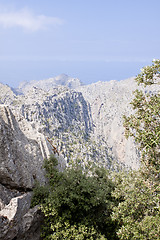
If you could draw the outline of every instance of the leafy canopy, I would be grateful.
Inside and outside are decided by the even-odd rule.
[[[134,98],[131,103],[133,108],[136,111],[130,117],[124,116],[124,124],[126,131],[126,137],[133,137],[141,154],[141,167],[139,171],[132,171],[127,174],[117,176],[116,180],[116,188],[113,194],[113,196],[121,201],[118,206],[114,208],[113,219],[118,220],[120,228],[117,233],[120,239],[127,240],[155,240],[160,239],[160,165],[160,95],[158,89],[155,91],[150,91],[151,84],[158,87],[160,80],[160,60],[154,60],[152,66],[148,66],[143,68],[141,73],[137,76],[136,81],[143,86],[143,90],[136,90],[134,94]]]
[[[103,168],[98,167],[92,164],[88,164],[84,169],[79,164],[75,164],[70,167],[66,168],[63,172],[59,172],[57,168],[57,160],[52,156],[47,160],[45,160],[45,167],[48,179],[48,186],[38,187],[35,190],[35,194],[33,198],[33,203],[38,204],[39,202],[41,210],[44,214],[45,218],[42,233],[43,239],[108,239],[112,239],[116,240],[115,229],[116,225],[111,218],[112,209],[115,204],[114,199],[111,195],[111,193],[114,188],[113,182],[109,179],[107,171]],[[46,196],[46,190],[47,188],[48,193]],[[45,195],[42,197],[42,192]],[[42,190],[42,188],[46,189]]]
[[[160,156],[160,113],[160,94],[158,90],[153,92],[148,88],[148,92],[146,89],[142,90],[136,90],[134,99],[131,103],[135,113],[128,117],[124,116],[124,125],[126,129],[126,137],[132,136],[138,144],[138,147],[141,153],[142,158],[141,159],[143,165],[147,170],[149,175],[151,174],[158,179],[160,174],[160,166],[159,162]],[[149,85],[154,85],[158,88],[160,81],[159,75],[160,67],[160,60],[155,60],[152,65],[153,66],[148,66],[142,69],[142,73],[137,76],[136,80],[139,84],[141,83],[146,86]]]

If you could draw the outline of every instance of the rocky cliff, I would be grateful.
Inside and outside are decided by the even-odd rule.
[[[30,209],[32,190],[36,180],[43,184],[46,182],[43,166],[43,159],[53,153],[50,145],[43,134],[38,132],[32,127],[30,123],[26,121],[22,115],[18,114],[13,114],[10,108],[4,105],[0,105],[0,239],[3,240],[19,239],[17,240],[28,239],[39,239],[40,221],[41,223],[42,218],[37,207],[33,209]],[[59,167],[64,167],[65,163],[62,158],[59,157]]]
[[[99,82],[87,86],[83,86],[78,79],[71,78],[65,75],[60,76],[41,81],[21,84],[18,89],[13,89],[6,85],[0,84],[0,194],[0,240],[10,240],[14,239],[19,240],[25,239],[38,240],[40,235],[40,223],[42,219],[41,215],[37,207],[30,209],[30,203],[33,187],[37,179],[42,185],[46,181],[43,167],[43,159],[47,157],[52,153],[57,154],[59,161],[59,168],[64,168],[69,161],[79,160],[82,164],[89,160],[99,162],[108,168],[113,168],[117,164],[127,166],[134,168],[138,168],[140,163],[136,146],[132,139],[126,140],[124,136],[123,120],[121,116],[132,113],[132,109],[129,103],[133,96],[132,92],[138,87],[133,78],[121,81]],[[158,90],[150,87],[145,91],[155,91]]]
[[[133,96],[133,92],[137,87],[133,77],[129,79],[125,80],[118,82],[119,81],[101,82],[97,82],[97,83],[82,87],[79,89],[83,94],[84,98],[90,103],[92,117],[95,125],[94,130],[94,136],[96,140],[103,137],[107,145],[112,151],[113,158],[124,164],[132,167],[133,168],[137,168],[139,165],[139,155],[136,147],[132,139],[127,140],[124,135],[123,118],[124,113],[127,115],[132,113],[132,109],[129,103],[130,103]]]
[[[12,89],[7,86],[1,86],[1,92],[0,97],[2,103],[9,105],[12,109],[13,113],[19,113],[37,132],[42,133],[50,139],[59,152],[63,155],[67,162],[71,160],[79,159],[79,161],[86,161],[90,160],[103,162],[105,166],[110,167],[112,162],[118,162],[136,169],[139,165],[139,156],[136,149],[137,149],[132,139],[126,140],[124,136],[123,120],[122,119],[123,114],[130,114],[132,110],[129,104],[133,96],[132,92],[137,88],[134,78],[122,81],[99,82],[83,87],[79,80],[71,78],[65,75],[61,75],[54,78],[40,81],[33,81],[29,83],[22,83],[18,89]]]
[[[71,89],[65,86],[58,86],[53,88],[49,88],[49,90],[39,88],[28,84],[28,87],[23,89],[22,87],[12,92],[12,97],[6,97],[7,101],[6,103],[3,96],[4,101],[2,102],[9,104],[13,112],[22,115],[25,120],[32,125],[35,130],[42,133],[50,139],[52,143],[63,156],[67,162],[77,159],[82,162],[90,160],[97,161],[97,159],[102,162],[109,166],[110,165],[111,157],[109,153],[109,149],[103,139],[94,141],[93,134],[94,125],[91,113],[90,105],[86,99],[84,99],[83,94],[79,91]],[[46,84],[47,86],[48,80]]]

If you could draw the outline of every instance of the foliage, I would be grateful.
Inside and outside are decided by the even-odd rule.
[[[160,110],[159,112],[160,106],[160,96],[159,92],[157,93],[152,93],[149,91],[136,90],[134,99],[131,103],[133,108],[136,112],[129,117],[124,116],[124,125],[126,129],[126,137],[132,136],[139,145],[139,149],[141,152],[142,158],[142,162],[146,165],[148,169],[159,173],[160,167],[159,163],[160,153],[159,149],[160,145]],[[142,69],[142,73],[137,76],[136,80],[138,83],[142,83],[146,85],[158,84],[160,79],[156,76],[159,76],[160,64],[160,60],[156,60],[150,68],[149,66]]]
[[[36,204],[39,199],[41,211],[45,214],[45,223],[43,227],[42,235],[43,239],[111,239],[116,240],[115,231],[116,223],[111,218],[112,207],[115,205],[114,198],[110,195],[114,188],[113,182],[109,179],[107,171],[103,168],[98,167],[92,164],[89,164],[82,168],[79,164],[75,164],[70,167],[66,168],[63,172],[59,172],[57,168],[57,160],[52,156],[47,160],[45,162],[45,167],[47,174],[49,186],[47,187],[48,195],[45,195],[42,202],[37,194],[33,199],[36,198]]]
[[[160,107],[160,95],[158,91],[156,92],[148,91],[144,88],[143,90],[136,90],[133,101],[131,103],[135,113],[128,117],[124,116],[124,124],[126,131],[126,137],[130,136],[134,138],[139,150],[141,154],[141,169],[137,172],[135,171],[115,177],[116,185],[117,183],[113,196],[122,201],[118,206],[114,208],[113,219],[118,220],[120,226],[118,233],[119,238],[125,240],[127,239],[132,240],[155,240],[160,239],[160,165],[160,115],[159,111]],[[137,76],[136,80],[139,84],[143,84],[144,87],[148,85],[159,84],[160,60],[154,60],[152,66],[144,67],[141,73]]]
[[[156,59],[154,59],[153,62],[154,63],[150,66],[143,67],[141,70],[141,73],[137,76],[136,80],[139,86],[139,84],[144,84],[144,86],[151,85],[157,83],[158,83],[160,75],[160,60]]]
[[[34,194],[32,198],[31,205],[31,207],[36,206],[36,205],[44,203],[44,199],[46,199],[48,197],[49,193],[49,188],[46,186],[42,186],[38,183],[40,182],[36,182],[34,188]]]
[[[160,218],[159,195],[155,194],[155,189],[150,186],[150,182],[148,182],[142,177],[141,172],[137,171],[132,171],[125,173],[117,174],[116,178],[116,188],[113,194],[115,198],[119,199],[120,202],[118,206],[114,208],[112,215],[113,219],[118,221],[120,227],[117,234],[121,240],[155,240],[160,239],[160,228],[159,230],[160,222]]]

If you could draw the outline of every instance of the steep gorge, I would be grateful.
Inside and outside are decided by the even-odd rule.
[[[99,82],[87,86],[83,86],[78,79],[72,79],[65,75],[61,75],[56,78],[23,84],[17,89],[13,89],[6,85],[0,84],[0,190],[0,240],[8,240],[13,239],[20,240],[25,239],[38,240],[40,232],[40,223],[42,219],[38,208],[30,209],[30,205],[32,190],[36,180],[42,183],[46,182],[43,166],[43,159],[49,156],[50,154],[55,153],[59,161],[59,168],[63,169],[68,162],[77,160],[83,164],[89,160],[98,162],[109,168],[114,168],[116,164],[138,169],[140,162],[136,146],[132,139],[126,140],[124,135],[123,120],[122,115],[132,113],[132,109],[129,103],[133,96],[132,92],[137,88],[134,78],[121,81]],[[153,87],[145,90],[147,91],[154,91],[158,90]]]

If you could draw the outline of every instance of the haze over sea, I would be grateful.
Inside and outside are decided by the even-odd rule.
[[[1,0],[0,5],[0,82],[7,84],[13,87],[17,87],[21,81],[39,80],[49,78],[64,73],[72,77],[79,78],[85,85],[97,81],[108,81],[113,79],[118,80],[125,79],[137,75],[142,67],[151,63],[152,59],[159,58],[160,54],[160,49],[159,12],[160,4],[159,0],[140,0],[130,1],[124,0],[120,1],[116,0],[111,1],[105,0],[98,1],[94,0],[81,1],[67,0],[54,1],[48,0],[45,1],[39,0],[32,1],[18,0],[11,1],[7,0]]]

